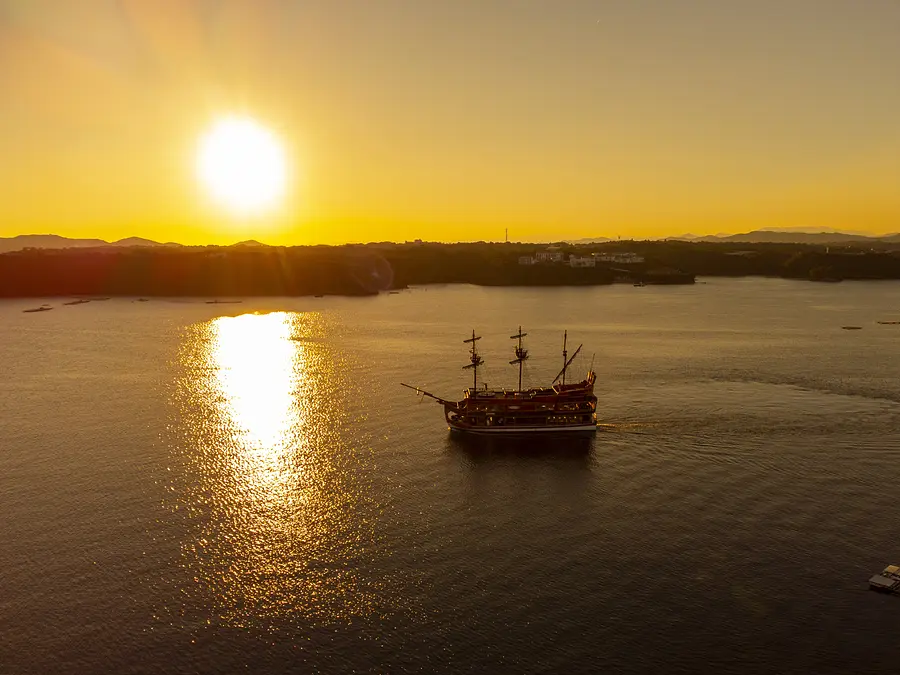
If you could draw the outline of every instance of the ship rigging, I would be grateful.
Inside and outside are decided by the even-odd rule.
[[[581,351],[581,344],[569,358],[567,351],[567,331],[563,341],[563,367],[548,387],[522,388],[523,365],[530,356],[522,341],[527,335],[519,326],[518,332],[509,338],[517,341],[514,350],[515,358],[509,361],[510,365],[518,365],[518,386],[516,390],[478,388],[478,369],[485,363],[475,344],[482,338],[474,333],[463,342],[470,345],[469,363],[462,368],[473,370],[473,386],[463,392],[463,398],[457,401],[447,400],[417,387],[400,383],[420,394],[431,398],[443,406],[446,420],[451,431],[480,434],[517,434],[543,432],[591,432],[596,430],[596,409],[597,399],[593,392],[596,375],[591,367],[581,382],[566,384],[566,375],[572,363]]]

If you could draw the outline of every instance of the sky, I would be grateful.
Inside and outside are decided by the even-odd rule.
[[[435,241],[503,240],[542,241],[596,237],[640,238],[747,231],[772,227],[834,228],[884,234],[900,230],[900,0],[0,0],[0,237],[35,232],[113,240],[131,236],[190,244],[227,243],[249,239],[284,245],[421,239]],[[259,213],[237,212],[214,200],[195,175],[199,141],[217,120],[236,115],[250,118],[271,131],[283,146],[289,170],[284,200]]]

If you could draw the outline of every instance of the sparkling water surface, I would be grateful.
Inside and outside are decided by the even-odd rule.
[[[66,307],[56,298],[0,303],[0,673],[93,672],[548,672],[893,673],[900,670],[900,599],[868,592],[865,580],[889,562],[900,562],[900,326],[876,322],[900,320],[900,284],[893,282],[818,284],[772,279],[711,280],[682,287],[500,288],[429,286],[368,298],[266,298],[219,305],[184,299],[116,299]],[[585,349],[572,368],[578,378],[594,360],[601,426],[593,439],[467,440],[448,434],[440,406],[398,385],[403,381],[451,398],[469,385],[465,339],[475,327],[486,364],[478,380],[513,387],[518,373],[509,365],[519,324],[528,334],[527,385],[547,384],[562,366],[562,330]],[[22,313],[46,300],[51,312]]]

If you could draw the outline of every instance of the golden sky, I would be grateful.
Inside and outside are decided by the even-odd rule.
[[[503,240],[550,240],[599,236],[645,237],[744,231],[769,227],[827,227],[883,233],[900,231],[900,3],[895,0],[516,0],[0,0],[0,237],[33,232],[112,239],[134,236],[185,243],[228,243],[249,238],[284,244],[393,240]],[[240,216],[211,201],[194,174],[199,139],[218,118],[230,115],[250,116],[282,139],[290,168],[287,197],[277,208],[254,216]]]

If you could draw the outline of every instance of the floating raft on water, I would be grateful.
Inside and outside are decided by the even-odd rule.
[[[879,574],[873,575],[869,580],[869,586],[871,590],[887,593],[900,594],[900,566],[894,565],[889,565]]]

